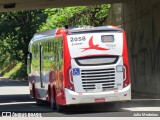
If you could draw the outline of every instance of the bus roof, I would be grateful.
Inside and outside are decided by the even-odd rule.
[[[37,39],[44,38],[50,36],[54,36],[56,33],[57,29],[53,29],[51,30],[47,30],[42,32],[36,33],[34,35],[32,39],[33,41]]]
[[[78,32],[82,33],[80,32],[86,32],[99,31],[122,31],[122,29],[114,26],[103,26],[97,27],[87,26],[83,26],[85,27],[81,27],[77,28],[78,27],[74,28],[72,28],[68,30],[72,33],[80,33]]]
[[[86,26],[81,26],[83,27],[76,26],[78,27],[74,27],[68,28],[69,33],[73,34],[76,33],[74,34],[79,33],[89,32],[100,31],[120,31],[123,29],[113,26],[102,26],[98,27]],[[58,29],[57,27],[57,29],[53,29],[44,31],[43,32],[35,33],[32,39],[31,40],[32,42],[38,40],[50,37],[54,37]]]

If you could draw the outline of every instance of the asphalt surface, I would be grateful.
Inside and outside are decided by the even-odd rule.
[[[95,104],[85,105],[73,106],[69,106],[65,108],[63,112],[59,112],[51,110],[49,105],[50,104],[45,102],[44,104],[40,106],[36,105],[35,100],[30,97],[29,93],[28,82],[26,81],[10,80],[2,78],[0,78],[0,112],[17,112],[38,113],[42,113],[42,116],[57,117],[102,117],[100,116],[107,117],[117,117],[121,116],[130,115],[132,116],[135,113],[130,111],[136,111],[134,112],[141,111],[149,112],[154,111],[160,111],[160,98],[158,97],[149,96],[135,93],[132,94],[132,101],[124,102],[109,103]]]

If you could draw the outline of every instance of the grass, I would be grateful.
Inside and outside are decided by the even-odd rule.
[[[15,61],[11,61],[13,62],[8,63],[8,65],[3,68],[1,68],[0,75],[0,76],[4,76],[4,74],[9,72],[9,71],[13,69],[13,66],[14,68],[17,64],[17,62]]]
[[[26,76],[26,69],[25,65],[21,62],[17,64],[11,69],[11,70],[5,73],[4,73],[3,77],[11,78],[14,79],[18,78],[22,79],[23,77],[23,80]]]

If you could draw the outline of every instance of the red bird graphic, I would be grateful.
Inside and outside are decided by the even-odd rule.
[[[87,50],[93,49],[98,50],[109,50],[109,49],[101,47],[100,48],[98,44],[96,45],[93,44],[93,36],[92,36],[89,41],[89,47],[87,48],[80,48],[85,50],[81,51],[83,52]]]

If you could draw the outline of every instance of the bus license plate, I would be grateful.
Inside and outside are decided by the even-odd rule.
[[[105,98],[98,98],[94,100],[96,101],[94,102],[105,102]]]

